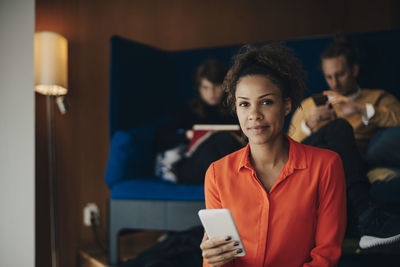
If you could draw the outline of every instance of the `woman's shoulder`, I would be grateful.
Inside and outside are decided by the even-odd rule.
[[[223,185],[227,183],[229,184],[232,178],[237,176],[241,167],[241,165],[246,154],[246,147],[244,147],[223,157],[220,159],[213,162],[209,167],[206,174],[205,181],[213,181],[223,187]]]
[[[218,160],[217,160],[211,164],[214,168],[219,169],[217,168],[233,167],[238,166],[235,168],[238,168],[242,161],[248,151],[248,147],[246,146],[225,156]]]

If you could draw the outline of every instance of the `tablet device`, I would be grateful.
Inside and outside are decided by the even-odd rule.
[[[241,253],[237,254],[237,256],[244,256],[246,253],[238,231],[237,230],[235,223],[231,214],[230,210],[226,209],[201,209],[198,213],[203,226],[209,238],[225,236],[231,236],[233,241],[238,241],[239,245],[234,249],[242,249]]]

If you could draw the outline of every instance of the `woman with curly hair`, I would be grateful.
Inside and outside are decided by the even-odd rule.
[[[234,63],[223,83],[224,90],[228,93],[229,102],[236,113],[242,130],[249,140],[247,146],[211,164],[206,174],[205,185],[206,209],[226,208],[231,211],[247,254],[242,257],[235,256],[242,252],[237,241],[228,236],[209,238],[205,233],[201,246],[205,266],[319,266],[336,266],[341,254],[341,248],[346,226],[346,193],[343,169],[339,155],[332,151],[313,147],[297,143],[283,133],[284,118],[299,106],[305,86],[303,80],[303,72],[299,63],[286,47],[279,45],[270,45],[259,48],[247,48],[234,58]]]

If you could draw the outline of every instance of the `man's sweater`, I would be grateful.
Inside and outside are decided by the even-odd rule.
[[[333,107],[338,117],[345,119],[352,125],[356,141],[361,152],[365,152],[369,142],[380,128],[400,126],[400,103],[394,96],[383,90],[375,89],[361,89],[360,92],[353,101],[359,104],[370,104],[374,107],[375,113],[368,121],[367,126],[362,120],[362,116],[359,114],[354,114],[347,116],[341,116],[341,109],[339,105],[334,105]],[[301,107],[299,107],[293,115],[289,130],[288,135],[296,141],[300,142],[308,136],[303,130],[301,125],[315,107],[315,105],[311,97],[310,97],[302,101]],[[322,121],[318,127],[319,129],[329,121]]]

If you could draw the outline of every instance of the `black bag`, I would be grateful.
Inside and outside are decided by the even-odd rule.
[[[200,246],[204,232],[203,227],[197,226],[181,232],[170,232],[166,239],[155,245],[149,249],[143,252],[136,257],[125,262],[119,267],[175,267],[179,266],[186,267],[201,267],[203,261]]]

